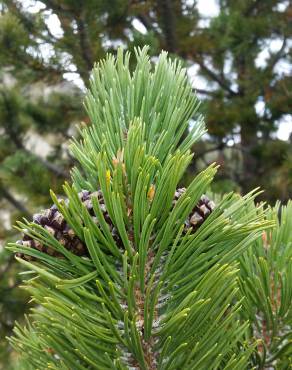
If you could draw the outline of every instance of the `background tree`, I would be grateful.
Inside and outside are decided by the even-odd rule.
[[[292,8],[291,2],[285,1],[224,0],[218,1],[219,15],[204,24],[197,11],[195,2],[173,1],[152,1],[150,7],[143,12],[143,16],[139,18],[148,30],[155,29],[154,24],[158,25],[155,34],[159,40],[159,46],[182,57],[189,66],[197,66],[197,72],[207,81],[206,88],[197,90],[203,98],[207,124],[213,147],[219,154],[220,162],[223,168],[221,174],[239,184],[245,192],[260,184],[266,191],[265,197],[273,201],[279,197],[287,200],[291,194],[291,177],[285,182],[286,188],[279,190],[279,183],[274,181],[276,172],[279,177],[278,168],[284,167],[292,144],[275,139],[275,134],[280,120],[291,114],[291,84]],[[232,158],[238,158],[238,163],[228,168],[227,151],[222,151],[229,143],[232,147]],[[273,50],[269,47],[274,44],[278,44]],[[257,109],[260,102],[262,110]],[[207,152],[211,150],[208,145]],[[286,178],[281,177],[281,182]],[[265,52],[265,58],[261,57]]]
[[[221,175],[238,183],[245,192],[253,187],[257,178],[263,178],[262,184],[265,189],[269,188],[266,197],[275,200],[279,193],[278,185],[268,180],[274,172],[285,163],[290,145],[274,138],[278,123],[291,112],[289,65],[291,58],[291,3],[284,1],[269,0],[264,2],[251,0],[243,1],[218,1],[219,14],[210,20],[203,19],[199,13],[195,2],[177,0],[173,1],[163,0],[138,2],[119,0],[113,2],[101,1],[76,2],[67,0],[59,1],[27,1],[7,0],[2,2],[1,39],[2,44],[1,63],[19,76],[26,77],[26,83],[42,79],[47,84],[64,82],[64,74],[74,73],[81,78],[80,83],[86,85],[94,62],[121,44],[130,49],[136,44],[151,43],[153,55],[162,48],[183,58],[206,82],[206,89],[197,89],[203,98],[207,124],[213,145],[205,148],[198,147],[199,156],[206,161],[205,150],[209,153],[214,149],[222,165]],[[232,157],[239,162],[230,168],[226,160],[227,144],[232,147]],[[55,18],[55,26],[60,22],[59,33],[51,28],[47,20]],[[43,130],[44,124],[40,114],[36,114],[35,120]],[[288,199],[289,191],[281,188],[281,198]],[[276,153],[276,158],[271,161],[267,160]],[[269,44],[277,46],[269,50]],[[19,84],[24,86],[23,78]],[[50,122],[55,118],[49,117]]]

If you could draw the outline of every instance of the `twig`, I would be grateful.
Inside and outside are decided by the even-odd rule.
[[[4,186],[0,186],[0,195],[1,195],[11,204],[18,210],[23,213],[27,216],[31,217],[31,215],[27,208],[12,195]]]

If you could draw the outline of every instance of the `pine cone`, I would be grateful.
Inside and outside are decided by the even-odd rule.
[[[40,214],[36,214],[32,217],[34,223],[42,226],[50,233],[68,250],[78,256],[85,256],[89,254],[86,246],[78,237],[73,230],[67,223],[63,216],[55,205],[53,206],[45,210]],[[112,234],[117,243],[121,243],[116,229],[112,223],[105,206],[104,199],[100,190],[92,193],[89,191],[84,190],[77,195],[85,206],[95,222],[98,223],[94,213],[92,201],[92,197],[96,197],[98,199],[100,207],[105,219],[109,226]],[[17,241],[17,244],[30,248],[36,249],[42,252],[55,257],[60,257],[63,255],[52,248],[46,246],[35,240],[28,235],[24,235],[22,240]],[[26,260],[33,260],[33,257],[21,253],[17,253],[17,256]]]
[[[72,228],[68,225],[63,216],[55,205],[45,210],[40,214],[36,214],[32,217],[34,223],[42,226],[50,233],[69,251],[78,256],[88,256],[88,251],[86,245],[79,239]],[[109,226],[114,239],[118,245],[121,245],[121,241],[117,231],[111,220],[107,211],[101,190],[94,192],[83,190],[78,195],[80,199],[85,206],[92,217],[95,223],[97,223],[93,208],[92,200],[93,196],[97,198],[105,220]],[[203,195],[188,217],[185,222],[185,232],[191,227],[194,233],[210,214],[216,205],[204,195]],[[60,257],[63,255],[50,247],[44,245],[27,235],[24,235],[23,239],[18,241],[17,243],[22,246],[35,249],[52,256],[56,257]],[[173,204],[174,205],[185,191],[185,188],[179,188],[175,193]],[[17,253],[17,256],[29,261],[35,259],[32,257],[22,253]]]
[[[202,195],[202,196],[197,204],[192,210],[185,222],[185,232],[189,230],[189,228],[192,228],[192,233],[194,233],[203,223],[215,208],[215,203],[209,199],[206,195]],[[181,196],[185,193],[186,189],[184,188],[179,188],[175,193],[174,200],[173,204],[175,204]]]

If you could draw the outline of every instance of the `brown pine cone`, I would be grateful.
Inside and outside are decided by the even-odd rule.
[[[185,231],[186,231],[190,228],[192,228],[192,233],[196,231],[203,223],[215,208],[215,203],[209,199],[206,195],[202,195],[202,196],[197,204],[193,209],[190,214],[187,218],[185,222]],[[184,188],[179,188],[175,193],[174,200],[174,204],[177,202],[180,197],[181,196],[185,193],[186,189]]]
[[[78,237],[73,230],[67,223],[63,216],[58,210],[57,206],[53,204],[53,206],[39,214],[35,214],[33,217],[33,223],[43,226],[51,234],[68,250],[78,256],[88,255],[88,251],[86,246]],[[94,214],[92,201],[92,197],[97,197],[106,222],[107,222],[114,238],[118,243],[120,240],[118,234],[107,212],[102,194],[100,190],[93,193],[89,191],[83,190],[78,195],[80,199],[85,206],[95,222],[98,222]],[[50,247],[48,247],[33,239],[29,235],[24,235],[23,239],[17,242],[19,245],[35,249],[56,257],[61,257],[62,254]],[[33,257],[21,253],[17,253],[17,256],[26,260],[33,260]]]
[[[78,237],[73,230],[67,223],[63,216],[55,205],[39,214],[34,214],[33,219],[34,223],[42,226],[50,233],[69,251],[78,256],[85,256],[89,254],[86,246]],[[97,198],[105,220],[106,221],[117,244],[121,246],[121,241],[117,230],[113,224],[106,209],[104,199],[101,190],[94,192],[83,190],[78,195],[80,199],[85,206],[92,217],[94,222],[97,223],[97,220],[95,216],[92,201],[93,196]],[[215,204],[204,195],[203,195],[188,217],[185,222],[185,229],[187,231],[191,227],[194,233],[206,219],[214,209]],[[17,242],[20,245],[28,248],[32,248],[55,257],[60,257],[63,255],[50,247],[44,245],[27,235],[24,235],[23,239]],[[184,188],[179,188],[175,193],[173,204],[174,205],[186,189]],[[23,253],[17,253],[17,256],[26,260],[33,260],[34,258]]]

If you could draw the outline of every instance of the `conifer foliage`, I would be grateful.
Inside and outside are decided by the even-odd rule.
[[[204,196],[216,172],[216,166],[212,165],[197,175],[185,190],[179,189],[179,184],[191,159],[190,148],[205,132],[203,120],[197,113],[199,104],[188,83],[185,71],[177,61],[171,61],[163,52],[153,67],[147,54],[147,48],[135,50],[136,66],[131,72],[129,54],[119,50],[116,58],[110,54],[94,68],[85,104],[91,124],[80,129],[82,141],[73,141],[71,149],[80,166],[72,170],[72,184],[64,184],[65,199],[60,199],[52,192],[55,210],[61,215],[70,229],[86,248],[88,253],[79,255],[46,227],[48,221],[42,223],[40,217],[32,222],[25,220],[17,224],[27,239],[57,252],[48,254],[48,249],[28,248],[23,244],[11,244],[10,249],[34,260],[18,259],[29,270],[25,286],[37,304],[24,328],[17,325],[12,343],[22,355],[24,369],[105,369],[162,369],[246,369],[264,365],[266,360],[273,363],[289,364],[291,333],[291,234],[279,224],[274,232],[276,211],[265,211],[262,206],[254,207],[256,191],[242,197],[230,193],[214,204]],[[91,208],[79,194],[102,193],[102,203],[97,196],[90,198]],[[200,224],[192,225],[190,214],[196,217]],[[286,223],[289,205],[280,222]],[[192,118],[192,129],[185,135]],[[283,337],[274,339],[278,334],[278,327]],[[275,245],[270,250],[266,243]],[[281,256],[276,250],[281,247]]]

